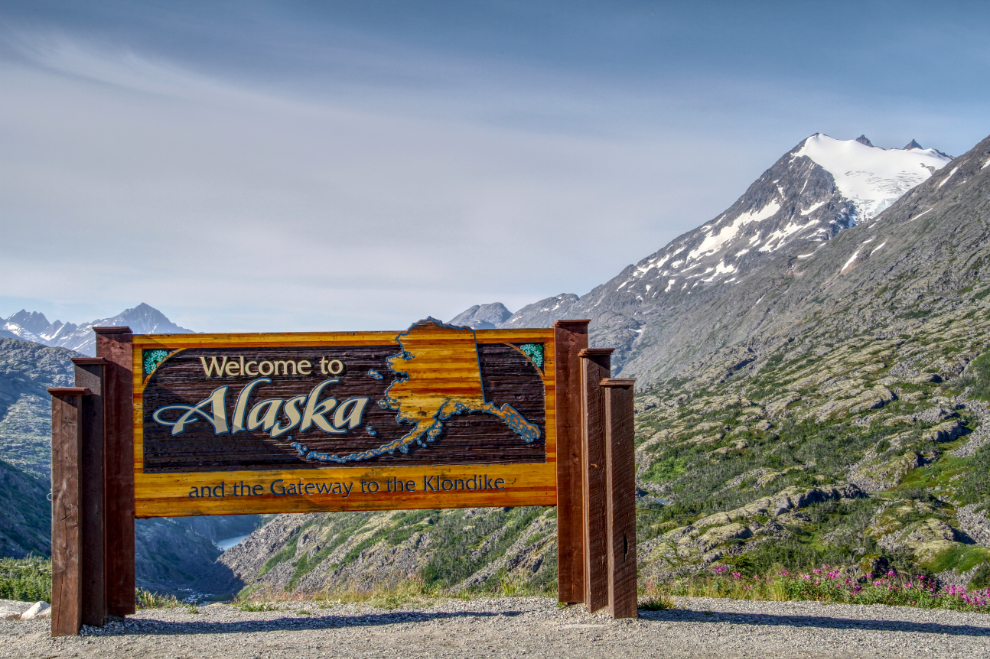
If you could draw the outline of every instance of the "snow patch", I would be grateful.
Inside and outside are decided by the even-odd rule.
[[[742,213],[730,224],[726,225],[716,234],[708,235],[702,243],[688,254],[687,259],[693,260],[702,256],[707,256],[715,253],[736,236],[742,226],[750,223],[764,220],[771,217],[779,211],[781,207],[778,201],[774,200],[770,202],[759,211]]]
[[[990,159],[988,159],[981,168],[982,169],[980,170],[985,169],[989,166],[990,166]]]
[[[870,256],[871,256],[882,248],[887,244],[887,241],[885,241],[882,243],[877,247],[871,251]]]
[[[817,221],[813,221],[803,225],[792,222],[790,222],[781,229],[776,230],[769,235],[765,244],[759,248],[759,252],[769,252],[780,248],[785,242],[788,237],[817,223]]]
[[[943,168],[951,159],[932,149],[890,150],[865,145],[854,140],[841,141],[822,134],[816,134],[806,140],[796,155],[808,157],[832,175],[841,194],[855,204],[863,219],[871,219],[889,206],[907,191],[931,177],[934,171]]]
[[[826,201],[822,201],[817,203],[816,203],[806,209],[801,211],[801,215],[806,216],[812,213],[826,203]]]
[[[839,272],[844,272],[857,258],[861,250],[857,250],[844,265]]]
[[[939,189],[945,185],[959,169],[959,167],[954,167],[951,171],[949,175],[942,181],[940,183],[938,186]]]
[[[677,279],[671,279],[668,281],[668,285],[664,291],[664,293],[665,293],[669,292],[675,283]]]

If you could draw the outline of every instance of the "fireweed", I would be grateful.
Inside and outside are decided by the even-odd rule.
[[[649,584],[646,588],[652,599],[658,599],[662,594],[668,596],[711,597],[756,600],[789,601],[806,600],[835,603],[896,605],[990,613],[990,588],[973,590],[951,585],[939,587],[934,580],[924,575],[908,575],[890,571],[878,578],[865,575],[851,576],[845,571],[823,565],[809,572],[792,572],[782,569],[760,576],[748,577],[723,566],[713,566],[706,574],[676,579],[670,582]]]

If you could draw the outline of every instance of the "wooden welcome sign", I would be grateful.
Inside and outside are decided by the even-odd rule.
[[[427,319],[400,333],[376,332],[319,334],[134,336],[134,379],[135,512],[138,517],[417,508],[556,505],[555,363],[553,330],[476,331]]]
[[[96,328],[98,357],[75,359],[76,387],[52,389],[53,523],[53,635],[77,634],[82,624],[102,625],[107,616],[134,613],[134,519],[140,517],[499,506],[558,506],[558,592],[561,603],[585,602],[591,612],[608,605],[614,618],[636,616],[635,494],[633,448],[633,381],[610,379],[610,349],[588,350],[588,321],[557,321],[552,329],[472,330],[428,318],[401,332],[133,335],[128,328]]]

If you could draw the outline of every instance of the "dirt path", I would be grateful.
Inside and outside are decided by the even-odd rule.
[[[183,609],[147,610],[77,638],[49,639],[47,622],[0,622],[0,657],[97,657],[115,659],[162,658],[277,658],[308,659],[318,657],[469,657],[473,659],[509,657],[757,657],[761,659],[788,657],[925,657],[990,657],[990,615],[876,606],[822,605],[815,603],[748,602],[707,599],[680,599],[681,609],[643,613],[640,620],[613,621],[602,615],[588,615],[577,607],[558,608],[552,600],[533,597],[467,601],[445,600],[427,606],[390,611],[350,605],[318,610],[311,604],[295,604],[273,612],[242,612],[228,605],[207,606],[194,614]]]

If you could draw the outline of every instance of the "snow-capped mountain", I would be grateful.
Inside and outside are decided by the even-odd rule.
[[[95,335],[91,328],[103,326],[129,326],[134,333],[145,334],[192,333],[192,331],[175,325],[161,312],[143,303],[134,308],[128,309],[114,317],[100,319],[78,325],[59,321],[49,322],[43,313],[22,310],[4,321],[3,329],[20,339],[54,347],[63,347],[91,356],[95,354]]]
[[[853,202],[857,213],[857,221],[868,221],[888,207],[909,190],[929,178],[953,158],[935,149],[925,149],[913,139],[904,149],[884,149],[873,146],[863,135],[862,140],[840,141],[819,133],[806,139],[792,158],[807,157],[830,173],[843,197]]]
[[[811,256],[838,233],[853,226],[870,223],[901,196],[943,168],[952,158],[934,149],[925,149],[913,140],[903,149],[884,149],[872,145],[865,135],[856,140],[838,140],[819,133],[805,139],[784,155],[754,183],[731,207],[714,219],[681,236],[582,297],[559,294],[518,310],[502,327],[546,327],[559,318],[592,318],[593,343],[618,347],[613,361],[621,365],[641,344],[665,340],[649,329],[676,311],[681,314],[698,303],[719,296],[754,273],[768,267],[787,272]]]

